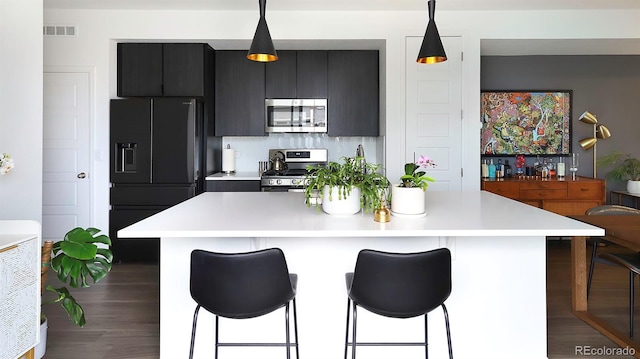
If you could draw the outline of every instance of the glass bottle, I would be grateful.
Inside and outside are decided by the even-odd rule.
[[[496,166],[496,177],[499,178],[503,178],[504,176],[504,169],[502,159],[500,159],[499,158],[498,163]]]
[[[488,166],[487,161],[486,159],[483,159],[483,161],[481,165],[481,177],[484,178],[488,178],[489,176],[489,170]]]
[[[507,177],[512,177],[512,169],[511,165],[510,165],[508,160],[505,160],[504,171],[504,176]]]
[[[566,177],[565,176],[565,167],[564,158],[562,157],[560,157],[558,162],[557,165],[557,172],[556,170],[557,177],[562,178]]]
[[[489,173],[489,178],[496,178],[496,166],[493,161],[493,159],[491,159],[488,167]]]

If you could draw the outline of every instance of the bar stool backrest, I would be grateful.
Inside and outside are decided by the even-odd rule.
[[[446,247],[435,250],[417,253],[391,253],[365,249],[358,254],[349,295],[354,302],[372,312],[385,316],[397,318],[408,318],[426,314],[442,304],[449,296],[451,292],[451,253]]]
[[[640,215],[640,210],[634,208],[618,205],[603,205],[597,206],[589,209],[584,213],[587,215]]]
[[[201,250],[194,250],[191,255],[190,291],[193,299],[211,313],[224,317],[240,319],[257,317],[271,312],[282,307],[295,297],[295,292],[292,286],[284,254],[278,247],[269,249],[245,253],[218,253]]]

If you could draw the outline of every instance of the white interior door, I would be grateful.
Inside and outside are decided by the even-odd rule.
[[[429,185],[429,190],[450,191],[462,191],[462,151],[462,78],[461,53],[462,39],[458,37],[443,37],[442,40],[448,60],[444,62],[435,64],[420,64],[415,61],[422,42],[422,37],[407,37],[406,48],[406,100],[405,161],[410,162],[422,155],[428,156],[436,162],[437,167],[428,169],[427,173],[437,181]]]
[[[86,227],[90,225],[90,189],[89,172],[90,164],[89,121],[90,115],[89,92],[89,73],[69,73],[50,72],[44,73],[43,96],[43,193],[42,240],[61,240],[67,231],[77,226]]]

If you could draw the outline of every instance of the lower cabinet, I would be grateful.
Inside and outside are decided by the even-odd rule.
[[[33,349],[39,339],[40,317],[41,279],[40,272],[41,264],[40,253],[41,249],[40,224],[34,221],[20,220],[0,220],[0,357],[9,359],[20,358],[26,353],[33,355]]]
[[[259,192],[261,189],[259,180],[207,180],[206,191],[209,192]]]
[[[561,180],[554,179],[521,179],[515,178],[482,180],[482,189],[506,197],[552,212],[562,215],[583,215],[587,209],[605,204],[606,182],[601,179],[581,177],[574,181],[570,179]]]

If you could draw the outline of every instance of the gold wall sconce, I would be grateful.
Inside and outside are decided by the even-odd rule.
[[[596,162],[597,154],[596,150],[597,146],[596,146],[598,139],[606,139],[612,136],[607,127],[603,125],[598,123],[596,116],[587,111],[586,111],[580,116],[579,121],[593,126],[593,136],[579,140],[579,145],[585,150],[593,149],[593,177],[596,178],[597,176],[597,167]]]

